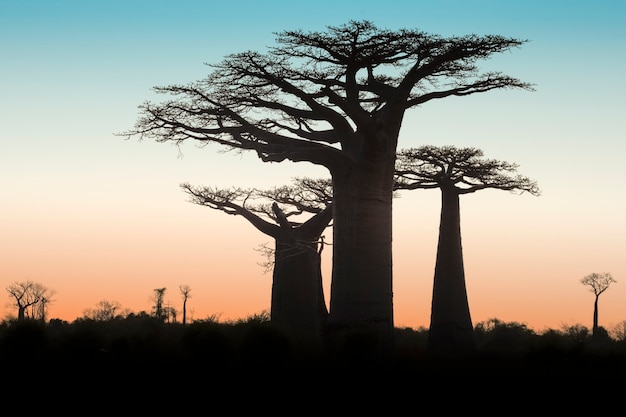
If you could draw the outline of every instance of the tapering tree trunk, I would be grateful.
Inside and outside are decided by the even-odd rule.
[[[321,341],[322,333],[327,321],[328,313],[324,298],[320,265],[320,257],[317,251],[317,243],[303,240],[297,242],[281,243],[279,238],[276,243],[275,262],[273,276],[271,310],[271,321],[277,328],[298,339],[305,339],[311,342]]]
[[[324,295],[321,268],[321,258],[318,249],[320,236],[328,225],[332,217],[332,209],[328,207],[298,227],[292,227],[279,210],[275,208],[278,217],[282,217],[279,228],[275,229],[275,252],[270,315],[272,324],[292,337],[307,343],[321,343],[328,318],[328,311]]]
[[[384,353],[388,352],[393,342],[394,325],[392,287],[392,185],[395,161],[395,146],[390,150],[365,151],[357,160],[354,166],[333,172],[333,263],[330,299],[329,334],[335,343],[352,343],[346,338],[355,337],[372,345],[361,348]]]
[[[592,334],[592,336],[597,335],[598,325],[598,305],[599,295],[596,295],[594,303],[593,323]]]
[[[453,186],[449,187],[441,187],[442,202],[438,243],[434,278],[430,325],[428,339],[428,350],[435,353],[451,353],[473,351],[476,346],[466,290],[460,227],[460,209],[459,196]]]

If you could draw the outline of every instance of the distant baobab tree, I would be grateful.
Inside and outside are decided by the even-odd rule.
[[[466,288],[461,237],[459,196],[488,188],[529,193],[533,195],[540,195],[537,184],[526,177],[511,174],[517,169],[517,165],[490,159],[482,159],[483,153],[480,149],[470,148],[424,146],[402,150],[398,154],[395,183],[396,190],[427,189],[438,188],[441,192],[441,205],[439,231],[434,277],[430,324],[428,336],[428,350],[434,352],[465,352],[475,350],[476,346]]]
[[[479,62],[522,45],[527,40],[495,35],[438,36],[414,28],[384,29],[367,20],[351,21],[343,25],[326,27],[325,31],[286,30],[276,34],[277,45],[268,49],[267,53],[252,51],[231,54],[211,68],[211,73],[201,80],[158,87],[153,90],[169,96],[159,103],[147,101],[140,105],[141,114],[133,128],[121,135],[177,144],[187,141],[220,146],[226,150],[251,151],[264,163],[305,162],[327,169],[333,182],[333,257],[330,293],[329,338],[340,341],[342,336],[356,331],[374,336],[376,352],[387,353],[393,345],[394,327],[393,315],[392,218],[393,179],[397,147],[405,115],[431,101],[507,89],[533,90],[532,85],[496,71],[480,69]]]
[[[118,313],[121,309],[121,305],[118,301],[100,300],[94,308],[85,309],[83,313],[86,318],[97,321],[107,321],[112,320],[117,317]]]
[[[593,321],[592,336],[598,336],[598,304],[599,296],[608,289],[611,284],[617,282],[610,273],[605,272],[603,273],[592,273],[582,278],[580,282],[584,285],[590,286],[592,291],[595,295],[593,315]]]
[[[155,302],[155,306],[153,307],[154,311],[154,316],[158,319],[165,320],[166,316],[163,305],[163,299],[166,288],[158,288],[153,290],[154,292],[152,300]]]
[[[36,310],[32,316],[46,323],[47,319],[48,305],[53,302],[52,296],[55,295],[53,291],[46,294],[44,293],[39,302],[36,306]]]
[[[53,301],[52,298],[56,291],[46,288],[43,284],[28,280],[21,282],[13,282],[5,289],[13,301],[9,304],[17,309],[17,320],[21,321],[28,318],[46,321],[46,316],[47,306]]]
[[[187,183],[180,186],[191,196],[191,202],[222,211],[228,214],[242,216],[258,230],[274,239],[273,262],[268,263],[273,269],[270,318],[272,325],[294,336],[314,341],[320,341],[327,321],[328,313],[323,290],[321,267],[321,252],[323,248],[322,233],[329,225],[332,218],[332,185],[330,180],[303,178],[295,178],[291,186],[276,187],[269,190],[245,189],[238,188],[220,189],[205,187],[193,187]],[[301,215],[311,215],[303,219]]]
[[[168,305],[163,308],[163,316],[165,321],[169,323],[170,322],[176,323],[177,321],[178,310],[175,307]]]
[[[183,325],[187,323],[187,302],[190,297],[191,299],[190,291],[191,293],[191,289],[189,285],[179,285],[179,290],[182,296],[183,300],[183,312],[182,323]]]

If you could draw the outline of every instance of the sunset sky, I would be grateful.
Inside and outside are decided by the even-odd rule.
[[[205,64],[220,62],[227,54],[252,50],[263,52],[275,44],[275,33],[285,30],[319,30],[357,20],[369,19],[383,29],[411,28],[441,35],[494,34],[529,40],[521,47],[478,63],[485,70],[497,70],[535,85],[536,91],[506,90],[429,102],[406,113],[399,148],[438,144],[480,148],[486,157],[519,164],[518,172],[538,181],[542,196],[487,190],[461,196],[462,237],[469,304],[474,324],[494,318],[523,323],[536,330],[580,324],[592,327],[594,294],[579,281],[592,272],[609,272],[617,281],[599,299],[599,324],[609,329],[626,319],[626,103],[626,2],[621,0],[431,1],[416,0],[398,1],[164,1],[0,0],[0,302],[0,319],[17,314],[5,289],[13,282],[36,281],[55,291],[48,317],[73,321],[102,300],[115,301],[133,312],[150,311],[155,288],[166,288],[165,303],[182,311],[181,284],[191,286],[187,315],[194,320],[217,315],[222,322],[246,317],[270,308],[271,276],[260,264],[266,260],[258,248],[273,242],[243,219],[189,203],[179,184],[268,188],[288,184],[296,176],[329,177],[327,170],[304,163],[264,164],[252,154],[221,153],[217,145],[199,148],[191,142],[181,147],[115,135],[133,128],[142,101],[166,99],[153,93],[151,87],[194,82],[211,72]],[[394,200],[394,310],[396,327],[428,327],[441,197],[437,190],[414,190]],[[326,249],[323,267],[327,303],[329,299],[331,251]]]

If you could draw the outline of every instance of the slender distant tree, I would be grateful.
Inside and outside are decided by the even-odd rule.
[[[33,313],[33,317],[43,322],[47,322],[47,318],[48,306],[50,304],[54,301],[53,299],[54,291],[50,291],[42,296]]]
[[[182,323],[183,325],[187,323],[187,302],[189,298],[192,298],[190,294],[191,290],[190,286],[186,285],[180,285],[179,288],[181,294],[183,299],[183,314]]]
[[[11,306],[17,308],[18,313],[17,320],[21,321],[28,318],[45,321],[46,317],[46,306],[53,301],[52,298],[56,291],[46,288],[43,284],[27,280],[29,281],[17,282],[12,283],[5,289],[12,299]]]
[[[398,153],[395,188],[400,189],[429,189],[438,188],[441,192],[441,203],[439,234],[435,267],[430,324],[428,338],[428,349],[433,352],[450,353],[474,351],[476,346],[466,288],[461,237],[459,196],[487,188],[539,195],[540,191],[534,181],[519,175],[513,175],[518,165],[491,159],[483,159],[481,150],[473,148],[423,146],[403,150]]]
[[[597,336],[599,328],[598,325],[598,304],[599,296],[609,288],[611,284],[617,282],[610,273],[606,272],[602,273],[591,273],[582,278],[580,282],[584,285],[590,286],[592,291],[595,295],[593,315],[593,321],[592,336]]]
[[[157,319],[164,320],[166,319],[166,316],[163,305],[164,294],[166,290],[165,286],[164,288],[159,288],[152,290],[154,291],[152,300],[155,304],[153,308],[154,313],[153,314]]]
[[[169,323],[169,322],[176,323],[177,321],[178,311],[175,307],[171,306],[168,304],[169,305],[163,307],[163,320]]]
[[[308,162],[328,169],[333,183],[333,258],[330,297],[329,328],[337,341],[356,331],[374,336],[377,352],[386,353],[393,344],[392,238],[392,214],[393,180],[398,139],[406,111],[434,100],[512,88],[532,90],[531,85],[497,72],[480,72],[476,62],[520,46],[527,41],[495,35],[475,35],[443,37],[411,29],[388,30],[377,28],[371,21],[351,21],[344,25],[327,27],[327,32],[284,31],[277,34],[277,45],[264,54],[252,51],[232,54],[216,65],[206,79],[190,84],[159,87],[154,90],[174,97],[161,103],[143,102],[135,127],[122,135],[178,144],[188,140],[221,145],[226,149],[254,151],[263,162]]]
[[[324,295],[321,268],[321,252],[324,246],[322,233],[329,226],[332,215],[332,185],[330,180],[303,178],[295,178],[291,186],[276,187],[269,190],[246,189],[234,188],[228,190],[205,187],[193,187],[188,184],[180,185],[191,197],[191,202],[222,211],[228,214],[242,216],[258,230],[274,239],[274,249],[268,252],[274,259],[268,265],[273,271],[270,316],[270,320],[273,326],[293,336],[320,342],[329,316]]]

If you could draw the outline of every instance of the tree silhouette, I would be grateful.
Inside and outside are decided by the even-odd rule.
[[[598,321],[598,304],[599,296],[608,289],[611,284],[617,282],[610,273],[605,272],[603,273],[592,273],[582,278],[580,282],[584,285],[590,286],[595,296],[594,304],[593,321],[592,336],[596,336],[599,334]]]
[[[167,306],[163,307],[162,311],[162,315],[163,319],[164,320],[169,323],[171,319],[171,322],[175,323],[177,322],[177,318],[178,312],[176,308],[168,304]]]
[[[183,325],[187,323],[187,300],[192,297],[191,296],[190,294],[191,290],[190,286],[186,285],[180,285],[179,288],[181,294],[183,298],[183,316],[182,321]]]
[[[396,174],[396,189],[427,189],[438,188],[441,192],[441,205],[439,233],[435,268],[428,345],[429,351],[447,353],[474,351],[476,347],[466,288],[461,239],[459,196],[488,188],[529,193],[533,195],[540,195],[539,189],[534,181],[519,175],[510,175],[517,169],[517,165],[490,159],[482,159],[483,151],[473,148],[467,148],[425,146],[399,151],[398,156]]]
[[[228,214],[242,216],[261,232],[273,238],[275,244],[274,249],[270,251],[275,260],[271,263],[273,270],[270,318],[273,325],[291,335],[319,342],[326,325],[328,314],[323,290],[321,268],[322,234],[325,228],[329,226],[332,214],[332,186],[330,180],[317,180],[306,178],[296,178],[292,186],[277,187],[267,190],[233,188],[228,190],[205,187],[193,187],[188,184],[180,185],[191,197],[191,202],[222,211]],[[313,214],[307,220],[293,221],[288,218],[298,217],[305,212]],[[287,211],[280,207],[278,202],[291,209]]]
[[[28,280],[21,282],[13,282],[5,289],[13,301],[10,305],[18,309],[17,320],[21,321],[27,318],[35,319],[45,321],[46,317],[46,306],[53,301],[52,297],[56,291],[47,288],[42,284]]]
[[[95,308],[91,308],[85,309],[84,314],[85,317],[96,321],[107,321],[112,320],[117,317],[117,313],[121,308],[121,304],[116,301],[101,300],[97,303]]]
[[[383,351],[391,344],[394,330],[392,284],[392,206],[393,180],[398,139],[405,112],[432,100],[510,88],[532,90],[531,85],[497,72],[479,72],[476,62],[520,46],[527,41],[498,35],[441,37],[410,29],[390,30],[377,28],[371,21],[351,21],[341,26],[328,26],[326,32],[283,31],[277,34],[277,45],[264,54],[252,51],[232,54],[216,65],[206,79],[185,85],[173,85],[155,88],[156,92],[175,97],[161,103],[143,102],[134,128],[121,135],[177,144],[188,140],[221,145],[227,149],[252,150],[265,162],[308,162],[329,169],[333,183],[333,259],[331,283],[329,327],[338,336],[356,329],[376,336]]]
[[[155,303],[155,306],[153,307],[154,313],[154,317],[161,320],[165,320],[166,317],[168,317],[165,313],[163,305],[163,299],[166,288],[159,288],[152,290],[154,291],[152,299]]]

